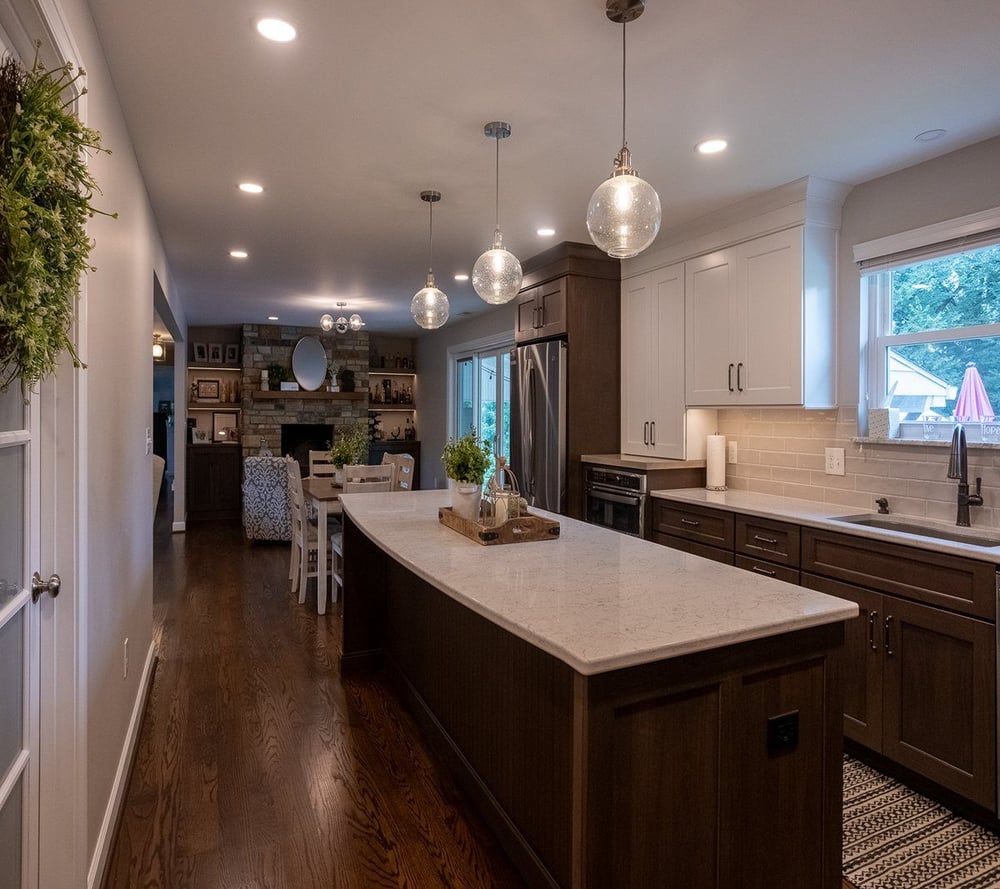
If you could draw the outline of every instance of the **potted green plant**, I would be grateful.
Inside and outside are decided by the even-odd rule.
[[[479,439],[474,427],[469,433],[457,439],[449,439],[441,455],[447,477],[452,481],[452,508],[458,514],[473,521],[478,521],[483,483],[491,462],[492,449],[489,443]]]
[[[345,465],[353,465],[364,464],[368,461],[369,442],[368,421],[358,420],[341,431],[330,448],[329,455],[330,460],[338,471],[342,471]]]
[[[87,220],[97,212],[108,216],[92,206],[92,197],[99,189],[88,168],[87,155],[102,150],[99,133],[82,125],[67,101],[84,72],[69,64],[49,71],[37,59],[28,71],[9,55],[0,64],[0,391],[5,391],[14,380],[19,380],[25,397],[40,382],[55,372],[61,354],[67,351],[76,367],[82,366],[71,337],[80,278],[90,268],[88,258],[93,244],[87,233]]]
[[[341,366],[336,375],[341,392],[354,392],[356,384],[355,377],[355,371],[345,366]]]

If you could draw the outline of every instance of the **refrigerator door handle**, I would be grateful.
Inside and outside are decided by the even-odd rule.
[[[535,471],[536,467],[535,452],[536,393],[536,376],[533,362],[529,358],[528,363],[527,385],[528,391],[527,396],[525,434],[527,448],[525,467],[528,477],[526,484],[528,494],[533,497],[535,490]]]

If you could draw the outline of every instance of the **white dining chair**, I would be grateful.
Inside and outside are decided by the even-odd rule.
[[[384,464],[363,465],[344,465],[344,472],[343,493],[364,493],[387,492],[392,491],[393,479],[393,464]]]
[[[301,605],[305,602],[308,579],[317,576],[318,564],[318,539],[316,526],[309,521],[302,488],[301,469],[296,459],[290,457],[286,459],[289,483],[288,487],[291,513],[292,539],[289,575],[292,592],[299,591],[298,601]],[[328,557],[326,569],[329,574],[333,554],[328,549]],[[333,595],[336,602],[337,587],[333,587]]]
[[[308,450],[308,457],[309,475],[313,477],[327,477],[334,476],[336,472],[336,468],[330,458],[328,451],[320,450]]]

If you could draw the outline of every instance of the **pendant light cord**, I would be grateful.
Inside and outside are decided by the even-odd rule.
[[[433,201],[429,201],[429,266],[428,273],[429,275],[433,273]]]
[[[622,108],[622,142],[623,146],[627,146],[626,135],[626,29],[626,24],[623,20],[622,25],[623,50],[622,48],[622,91],[623,95]]]
[[[495,203],[496,211],[496,228],[498,231],[500,227],[499,222],[499,151],[500,137],[496,136],[496,184]]]

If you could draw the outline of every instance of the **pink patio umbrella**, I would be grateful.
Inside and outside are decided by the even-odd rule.
[[[995,414],[981,377],[974,362],[968,362],[963,380],[954,409],[954,416],[957,421],[964,422],[973,422],[990,421],[995,418]]]

